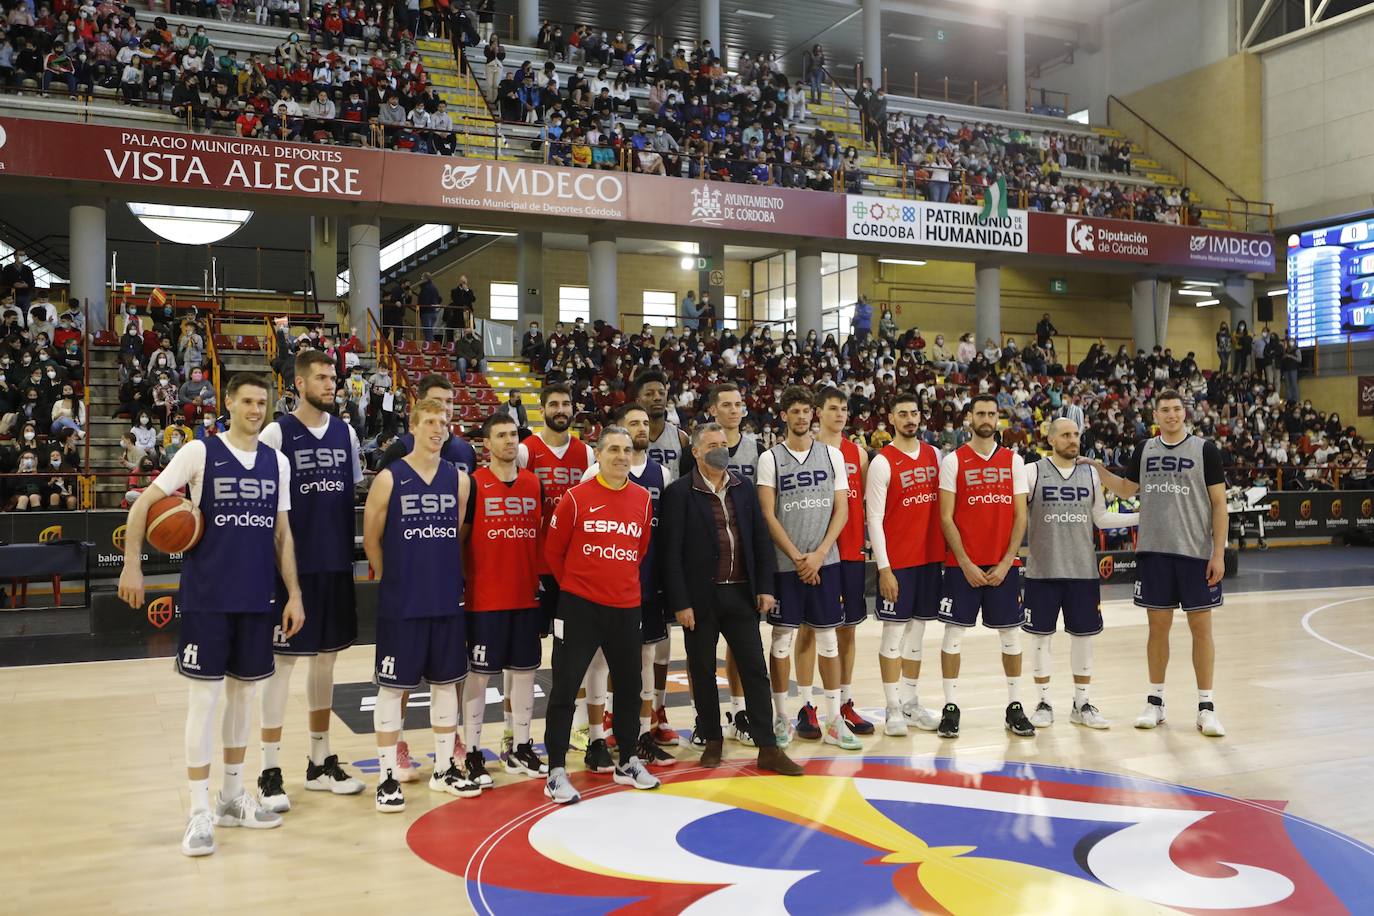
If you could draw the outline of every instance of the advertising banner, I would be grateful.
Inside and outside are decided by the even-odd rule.
[[[631,173],[628,177],[630,184],[630,219],[635,222],[805,235],[820,238],[842,237],[844,195],[832,193],[706,181],[696,181]]]
[[[1027,210],[1009,210],[1006,217],[982,217],[982,208],[973,205],[938,203],[880,197],[851,195],[847,197],[845,213],[845,239],[865,241],[1015,252],[1027,252],[1029,235]]]
[[[1374,376],[1359,376],[1357,380],[1357,414],[1363,417],[1374,416]]]
[[[1271,493],[1272,498],[1265,521],[1265,537],[1324,537],[1358,533],[1374,536],[1374,491],[1362,490],[1342,490],[1338,491],[1308,491]]]
[[[560,217],[625,220],[628,215],[626,174],[619,172],[569,168],[524,162],[507,162],[409,154],[389,154],[380,194],[382,202],[491,211],[502,211]]]
[[[247,139],[145,129],[8,118],[0,118],[0,176],[16,175],[117,183],[142,186],[295,196],[350,201],[375,201],[380,197],[384,156],[381,151],[326,145]]]
[[[1245,271],[1274,272],[1276,247],[1272,236],[1134,221],[1077,217],[1037,212],[1032,214],[1029,253],[1056,256],[1068,255],[1091,260],[1126,260],[1185,267],[1201,267]]]

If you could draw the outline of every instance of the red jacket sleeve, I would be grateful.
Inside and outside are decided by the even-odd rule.
[[[558,582],[562,583],[565,566],[565,555],[571,540],[575,524],[576,507],[572,492],[568,491],[560,500],[548,527],[544,547],[544,556],[552,574]]]

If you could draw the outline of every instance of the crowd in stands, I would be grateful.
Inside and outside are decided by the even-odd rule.
[[[32,269],[25,263],[26,253],[20,249],[0,271],[0,436],[8,440],[0,448],[0,473],[16,476],[0,478],[0,505],[7,509],[75,509],[77,490],[76,472],[81,465],[81,444],[86,437],[87,421],[84,403],[84,315],[75,306],[60,311],[36,285]]]
[[[615,408],[634,396],[634,378],[654,369],[666,374],[674,419],[686,428],[700,420],[712,386],[730,381],[740,386],[749,414],[745,424],[769,445],[783,435],[778,408],[783,388],[795,382],[815,388],[836,385],[850,397],[851,436],[865,448],[878,449],[891,439],[886,412],[899,389],[916,392],[925,418],[924,439],[946,452],[969,438],[964,421],[971,396],[983,392],[995,393],[1006,419],[1001,441],[1033,460],[1048,451],[1047,421],[1069,415],[1081,425],[1083,454],[1117,466],[1127,460],[1135,443],[1152,432],[1152,393],[1170,386],[1185,394],[1193,428],[1221,445],[1232,485],[1259,484],[1281,489],[1366,488],[1372,455],[1366,441],[1336,414],[1321,413],[1299,395],[1296,372],[1286,365],[1302,357],[1296,346],[1265,327],[1255,339],[1264,341],[1222,368],[1204,370],[1192,351],[1179,358],[1168,347],[1134,353],[1097,342],[1076,365],[1064,365],[1057,354],[1054,325],[1047,314],[1031,339],[988,340],[980,350],[966,333],[951,347],[940,333],[927,339],[918,327],[901,331],[889,310],[883,310],[874,335],[851,334],[841,343],[832,335],[778,333],[763,323],[738,332],[716,318],[679,332],[645,326],[631,334],[601,323],[557,324],[547,336],[534,324],[525,335],[523,349],[534,370],[547,380],[570,384],[584,433],[592,436]],[[1279,376],[1272,375],[1270,341],[1278,342]]]

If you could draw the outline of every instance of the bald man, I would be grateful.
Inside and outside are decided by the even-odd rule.
[[[1101,632],[1100,587],[1093,526],[1104,529],[1136,526],[1139,515],[1107,512],[1098,470],[1090,464],[1079,462],[1080,429],[1073,419],[1059,418],[1051,422],[1048,434],[1053,453],[1026,467],[1028,491],[1027,517],[1028,553],[1025,569],[1023,629],[1031,636],[1033,675],[1040,695],[1030,721],[1039,729],[1053,724],[1053,710],[1050,702],[1051,638],[1056,631],[1061,610],[1071,642],[1071,664],[1075,688],[1070,722],[1101,730],[1110,724],[1090,702],[1088,694],[1091,679],[1092,637]]]

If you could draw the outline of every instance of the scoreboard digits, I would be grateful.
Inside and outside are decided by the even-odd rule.
[[[1302,347],[1329,340],[1344,340],[1348,333],[1374,330],[1374,218],[1318,228],[1290,235],[1288,239],[1288,313],[1289,333]]]

